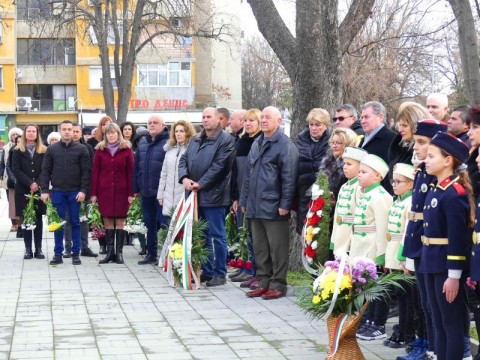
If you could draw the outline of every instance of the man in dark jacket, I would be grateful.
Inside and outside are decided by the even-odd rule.
[[[89,225],[86,219],[81,220],[81,256],[91,257],[95,257],[99,256],[89,248],[88,239]],[[82,136],[82,130],[80,125],[73,125],[73,131],[72,140],[77,143],[83,144],[87,149],[89,153],[89,158],[91,166],[93,164],[93,160],[94,152],[93,147],[89,144],[85,142]],[[65,251],[63,257],[66,258],[71,258],[72,240],[72,232],[69,220],[68,208],[66,214],[66,219],[67,223],[65,224],[64,237],[65,235],[64,243]],[[88,191],[85,198],[88,199],[90,198]],[[84,204],[89,203],[87,199]]]
[[[223,130],[220,121],[219,115],[216,109],[209,107],[204,110],[202,116],[203,131],[191,140],[185,153],[181,158],[179,164],[179,180],[187,191],[196,191],[198,195],[199,216],[205,219],[208,223],[205,246],[209,251],[209,257],[207,263],[202,266],[202,281],[207,281],[207,286],[216,286],[225,284],[227,249],[225,222],[226,208],[231,205],[230,194],[231,171],[235,158],[234,138]]]
[[[342,104],[334,111],[336,111],[335,115],[332,119],[334,124],[334,128],[349,128],[354,131],[358,135],[363,135],[364,133],[361,124],[360,120],[358,118],[358,114],[356,109],[350,104]]]
[[[64,219],[67,207],[69,214],[69,220],[72,230],[72,262],[75,266],[81,264],[79,256],[81,248],[81,233],[79,216],[80,208],[80,203],[85,200],[85,196],[88,191],[91,171],[91,164],[89,155],[85,146],[73,141],[73,123],[67,120],[60,124],[61,141],[48,147],[42,166],[42,171],[40,179],[40,184],[42,191],[42,199],[45,203],[49,198],[49,185],[51,182],[52,188],[51,199],[54,206],[57,210],[60,218]],[[52,265],[63,263],[62,254],[64,249],[63,240],[64,232],[63,227],[54,232],[55,245],[54,250],[55,255],[50,263]]]
[[[141,195],[145,225],[147,228],[147,241],[148,255],[142,260],[137,263],[140,265],[149,264],[157,262],[157,248],[158,238],[157,233],[158,229],[157,222],[163,226],[162,207],[157,200],[157,196],[159,181],[165,155],[164,146],[169,138],[169,133],[162,118],[157,115],[153,115],[148,120],[148,134],[145,139],[141,141],[135,154],[133,181],[133,191],[137,197]]]
[[[286,281],[289,258],[289,217],[291,206],[296,190],[298,170],[298,150],[291,140],[279,129],[281,122],[281,113],[276,107],[267,107],[262,112],[260,123],[263,133],[253,144],[246,161],[245,174],[239,203],[251,223],[255,263],[260,287],[247,293],[249,297],[261,297],[265,299],[276,299],[285,295],[287,282]]]
[[[380,102],[374,101],[366,102],[362,107],[362,118],[361,122],[365,135],[358,146],[365,150],[370,154],[376,155],[383,159],[387,164],[389,163],[388,154],[390,145],[395,137],[396,133],[391,130],[385,125],[386,113],[386,109]],[[391,195],[393,192],[389,178],[385,177],[381,184]]]

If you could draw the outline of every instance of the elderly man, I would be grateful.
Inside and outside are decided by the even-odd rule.
[[[208,261],[202,267],[201,282],[207,281],[206,286],[217,286],[226,284],[226,269],[227,247],[225,221],[226,209],[230,204],[230,189],[231,171],[235,157],[234,138],[223,130],[220,121],[219,114],[215,108],[208,107],[204,110],[202,116],[202,122],[204,129],[200,134],[192,138],[186,151],[179,161],[179,180],[187,191],[196,191],[198,195],[198,206],[199,216],[208,222],[208,228],[206,234],[205,248],[209,250]]]
[[[450,118],[447,122],[448,130],[447,128],[448,133],[452,134],[466,143],[471,147],[471,144],[467,134],[469,127],[466,122],[468,114],[468,106],[460,106],[455,108],[454,108],[450,116]]]
[[[238,139],[243,130],[244,122],[245,115],[247,111],[243,109],[239,110],[237,110],[232,113],[229,119],[228,124],[232,133],[232,135],[234,135],[236,140]]]
[[[247,293],[247,297],[261,297],[266,300],[276,299],[285,295],[287,283],[287,274],[289,258],[289,242],[290,238],[289,221],[291,205],[296,191],[299,155],[297,148],[280,128],[281,120],[281,113],[277,108],[269,106],[262,111],[260,123],[263,134],[254,142],[248,155],[244,172],[244,179],[239,203],[251,224],[256,269],[256,274],[259,281],[259,287]]]
[[[365,150],[370,154],[376,155],[383,159],[387,164],[389,163],[388,152],[391,144],[396,134],[385,125],[386,113],[386,109],[380,102],[374,101],[366,102],[362,107],[362,118],[361,122],[365,135],[358,146]],[[387,176],[382,182],[382,186],[392,195],[393,190],[388,178]]]
[[[448,98],[446,95],[439,93],[431,93],[427,98],[426,102],[426,106],[433,118],[440,121],[447,122],[449,118],[448,111]]]
[[[342,104],[335,110],[336,112],[335,117],[332,118],[335,128],[349,128],[354,131],[358,135],[363,135],[364,133],[361,124],[360,120],[358,120],[358,115],[356,109],[350,104]]]
[[[163,225],[162,208],[157,200],[157,195],[160,175],[165,155],[164,146],[169,138],[169,133],[162,118],[157,115],[153,115],[147,120],[148,134],[144,140],[140,141],[135,155],[133,181],[133,191],[136,196],[141,196],[145,225],[147,228],[147,244],[148,254],[144,259],[138,262],[139,265],[152,264],[157,263],[157,248],[158,238],[157,233],[158,229],[157,222]]]

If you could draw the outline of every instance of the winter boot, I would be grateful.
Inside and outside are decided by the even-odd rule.
[[[115,262],[116,259],[115,254],[114,244],[115,238],[115,230],[113,229],[106,229],[105,231],[106,253],[106,257],[98,262],[101,264],[106,264],[110,262]]]
[[[116,263],[118,264],[122,264],[124,263],[123,256],[123,248],[125,241],[127,233],[122,229],[118,229],[115,231],[116,241],[115,247],[116,249]]]

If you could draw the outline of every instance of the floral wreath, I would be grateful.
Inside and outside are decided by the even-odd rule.
[[[318,275],[318,265],[321,265],[328,257],[329,240],[330,234],[329,228],[331,204],[329,184],[326,174],[320,173],[317,178],[311,189],[311,200],[307,206],[308,210],[302,232],[303,247],[302,260],[304,267],[310,274]]]

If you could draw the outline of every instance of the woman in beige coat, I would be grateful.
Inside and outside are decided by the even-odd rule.
[[[161,173],[157,195],[157,199],[163,208],[162,212],[164,216],[165,223],[161,225],[168,225],[170,218],[171,208],[176,206],[180,200],[184,190],[184,186],[178,182],[178,168],[179,160],[186,150],[190,139],[195,135],[195,131],[192,125],[187,121],[183,120],[179,120],[172,125],[172,129],[169,141],[165,144],[164,149],[166,153]]]

